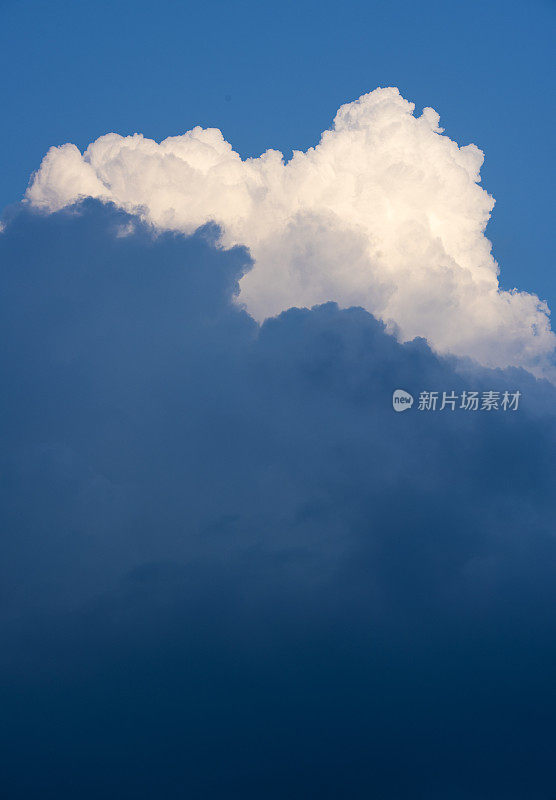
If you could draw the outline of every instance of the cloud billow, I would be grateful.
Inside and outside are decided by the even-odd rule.
[[[287,164],[279,151],[269,150],[257,158],[242,160],[218,130],[197,128],[157,143],[138,134],[123,137],[113,133],[100,137],[81,154],[72,143],[50,149],[27,191],[27,199],[36,207],[52,212],[87,196],[109,200],[126,211],[138,213],[158,230],[190,233],[210,221],[221,225],[223,246],[247,245],[255,266],[240,282],[240,301],[259,322],[293,306],[307,307],[333,300],[343,307],[362,306],[379,318],[403,341],[423,336],[437,352],[468,356],[488,367],[520,366],[554,379],[554,339],[546,304],[527,291],[501,291],[498,282],[498,267],[484,232],[495,200],[479,185],[483,154],[474,144],[460,147],[442,132],[437,112],[428,107],[416,118],[413,104],[402,98],[396,88],[378,89],[339,109],[332,129],[324,132],[318,145],[303,152],[296,151]]]
[[[518,799],[547,797],[554,789],[554,606],[554,387],[521,370],[488,370],[438,357],[421,338],[401,345],[363,308],[340,309],[332,302],[310,309],[293,308],[260,326],[232,300],[253,264],[246,249],[218,247],[219,231],[208,225],[189,237],[152,230],[112,205],[91,200],[47,216],[18,209],[0,238],[2,365],[5,389],[1,396],[1,500],[3,532],[0,681],[3,710],[4,785],[11,797],[294,797]],[[517,413],[393,413],[390,396],[399,386],[407,390],[520,389],[524,399]]]

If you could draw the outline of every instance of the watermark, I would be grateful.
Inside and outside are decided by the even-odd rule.
[[[394,410],[398,412],[404,411],[409,409],[413,404],[414,400],[411,394],[401,389],[396,389],[393,393],[392,401]]]
[[[452,391],[420,391],[416,407],[418,411],[430,412],[447,410],[453,412],[457,410],[472,412],[482,411],[487,412],[500,411],[504,412],[517,411],[522,394],[519,390],[513,391],[498,391],[490,390],[481,392],[477,391],[466,390],[459,393]],[[414,398],[410,393],[402,389],[397,389],[393,391],[392,404],[395,411],[400,412],[410,409],[414,403]]]

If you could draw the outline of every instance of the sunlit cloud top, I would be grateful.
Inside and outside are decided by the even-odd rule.
[[[242,279],[239,300],[259,322],[293,306],[312,306],[332,299],[342,306],[362,306],[383,321],[403,341],[422,335],[438,352],[470,357],[489,367],[522,366],[536,374],[554,377],[555,336],[550,329],[548,306],[532,293],[499,290],[498,266],[485,231],[495,200],[479,185],[483,154],[473,143],[461,147],[442,132],[437,112],[428,107],[415,117],[415,107],[394,88],[378,89],[339,109],[331,129],[323,133],[319,144],[285,162],[282,153],[270,149],[257,158],[242,160],[218,129],[196,129],[158,143],[139,134],[125,137],[112,133],[98,138],[82,154],[73,143],[49,149],[26,194],[31,205],[52,212],[87,196],[103,199],[140,216],[158,229],[190,233],[211,220],[222,226],[222,245],[248,245],[255,267]]]

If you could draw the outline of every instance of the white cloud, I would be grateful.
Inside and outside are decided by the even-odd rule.
[[[35,206],[54,212],[83,196],[101,197],[148,219],[156,228],[190,232],[211,219],[223,227],[223,245],[244,244],[250,248],[256,267],[242,280],[240,300],[258,321],[292,306],[309,306],[332,299],[343,306],[361,305],[380,318],[403,340],[423,335],[438,352],[469,356],[488,366],[522,365],[538,374],[549,374],[556,341],[549,325],[548,308],[534,294],[499,291],[496,263],[484,231],[495,201],[479,185],[483,154],[473,143],[461,148],[441,132],[438,115],[431,107],[415,118],[414,105],[403,99],[396,88],[378,89],[339,109],[332,129],[324,133],[319,144],[285,162],[281,153],[270,149],[258,158],[243,161],[217,129],[196,129],[157,143],[138,134],[127,138],[111,133],[92,143],[83,154],[72,144],[50,149],[27,192],[27,199]]]

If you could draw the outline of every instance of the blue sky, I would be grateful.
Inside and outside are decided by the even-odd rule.
[[[418,107],[433,106],[439,113],[447,134],[460,144],[475,142],[486,154],[482,183],[498,202],[488,231],[502,269],[501,286],[527,289],[556,306],[556,286],[552,250],[553,196],[551,175],[552,135],[554,124],[552,38],[555,18],[554,4],[548,0],[484,2],[287,2],[121,2],[0,2],[0,56],[3,79],[2,103],[0,207],[19,200],[48,147],[70,141],[82,147],[109,130],[127,134],[138,131],[158,140],[198,125],[219,127],[241,156],[257,155],[270,146],[286,153],[315,144],[340,105],[378,86],[394,85]]]

